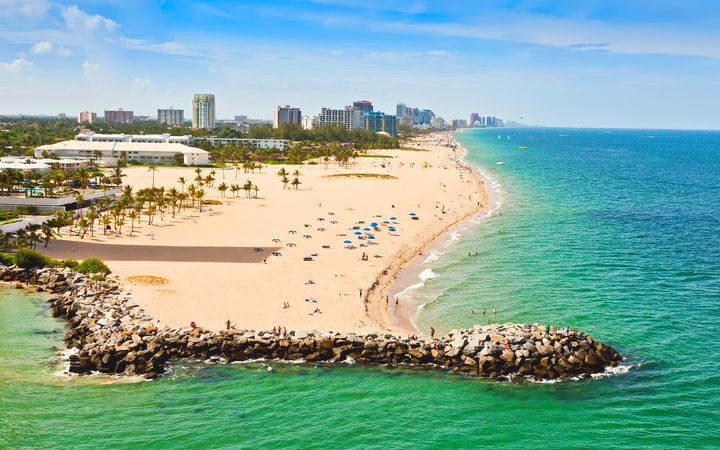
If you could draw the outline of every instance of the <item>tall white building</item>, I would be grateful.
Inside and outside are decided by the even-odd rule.
[[[279,125],[283,123],[291,123],[301,125],[302,116],[300,108],[293,107],[287,106],[278,106],[274,109],[273,122],[273,128],[279,128]]]
[[[313,128],[316,121],[316,118],[312,116],[306,115],[307,116],[303,116],[301,124],[304,130],[310,130]]]
[[[215,128],[215,98],[214,94],[195,94],[193,98],[192,115],[192,124],[193,128],[211,129]]]
[[[322,108],[318,120],[318,124],[326,124],[343,125],[348,130],[365,127],[365,111],[349,106],[348,106],[343,109]]]

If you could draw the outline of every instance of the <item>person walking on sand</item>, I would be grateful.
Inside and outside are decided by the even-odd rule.
[[[430,330],[430,337],[433,338],[434,338],[435,332],[434,326],[433,328],[431,325]]]
[[[363,292],[362,288],[359,288],[359,296],[361,299],[362,295],[362,290]]]
[[[226,329],[229,330],[231,326],[231,321],[228,319],[226,323]]]

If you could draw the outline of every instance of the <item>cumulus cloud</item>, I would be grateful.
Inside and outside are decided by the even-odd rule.
[[[54,50],[54,46],[51,42],[47,41],[40,41],[33,46],[31,50],[32,54],[44,54],[52,52]]]
[[[57,55],[63,57],[67,57],[71,55],[72,55],[72,51],[70,48],[64,47],[58,47],[56,51]]]
[[[96,72],[100,69],[100,66],[91,62],[87,60],[85,60],[82,65],[83,71],[85,76],[88,77],[90,76]]]
[[[0,18],[25,18],[30,19],[44,17],[50,7],[50,3],[45,0],[0,0]]]
[[[0,68],[4,70],[12,73],[16,73],[21,71],[26,68],[32,67],[33,63],[23,58],[18,58],[8,63],[0,62]]]
[[[62,15],[65,20],[68,29],[76,31],[112,31],[116,29],[118,24],[114,21],[97,14],[91,15],[81,10],[76,5],[72,5],[62,10]]]

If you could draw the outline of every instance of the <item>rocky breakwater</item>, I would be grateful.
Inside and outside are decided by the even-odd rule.
[[[361,364],[408,365],[440,368],[475,376],[508,379],[552,380],[586,377],[617,365],[622,359],[615,350],[578,331],[531,325],[512,324],[479,326],[466,330],[455,330],[440,338],[395,336],[388,334],[308,333],[291,331],[287,333],[232,329],[215,332],[199,328],[160,329],[154,320],[123,296],[120,286],[115,281],[92,281],[86,276],[67,269],[48,269],[30,270],[0,266],[0,276],[3,280],[22,283],[37,290],[46,290],[53,293],[49,300],[54,315],[67,319],[65,345],[78,350],[70,357],[70,371],[76,373],[98,372],[137,375],[153,378],[164,372],[168,360],[195,359],[228,362],[260,359],[277,360],[301,360],[311,363],[336,363],[353,362]]]

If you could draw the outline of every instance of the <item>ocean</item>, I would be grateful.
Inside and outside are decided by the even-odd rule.
[[[466,159],[480,170],[492,192],[492,207],[439,242],[414,268],[422,277],[402,294],[403,300],[418,307],[412,319],[422,331],[434,326],[439,332],[489,322],[524,322],[576,327],[615,347],[627,359],[620,371],[603,378],[561,383],[507,383],[410,368],[334,367],[269,363],[219,365],[190,362],[173,365],[169,373],[153,382],[102,376],[64,378],[56,352],[62,345],[62,322],[51,318],[42,296],[5,288],[0,296],[0,448],[474,448],[491,445],[500,448],[720,448],[720,132],[533,128],[469,130],[455,136],[468,151]]]

